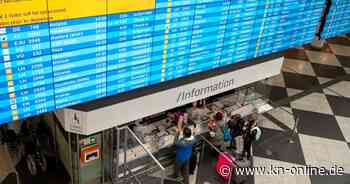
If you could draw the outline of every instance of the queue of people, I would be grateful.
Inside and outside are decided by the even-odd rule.
[[[224,112],[217,112],[210,120],[208,123],[208,127],[212,143],[220,150],[224,152],[228,152],[235,153],[235,156],[241,160],[245,158],[250,161],[251,157],[251,148],[253,142],[259,140],[261,135],[261,131],[259,127],[257,127],[257,122],[256,115],[252,115],[247,118],[247,121],[238,114],[234,115],[230,117]]]
[[[257,118],[255,114],[251,115],[246,118],[241,117],[241,115],[237,114],[231,116],[223,111],[218,111],[211,117],[209,117],[208,124],[209,134],[210,140],[220,151],[230,153],[238,160],[244,160],[242,159],[251,160],[251,149],[253,142],[259,140],[261,135],[261,131],[259,127],[257,127]],[[196,124],[187,120],[200,120],[201,116],[205,110],[205,102],[201,101],[194,104],[194,107],[190,113],[183,111],[177,112],[172,114],[172,118],[177,127],[177,132],[175,140],[176,151],[175,174],[175,178],[182,178],[185,184],[189,184],[189,175],[193,173],[194,167],[197,163],[194,156],[194,145],[199,141],[195,139],[196,129]]]

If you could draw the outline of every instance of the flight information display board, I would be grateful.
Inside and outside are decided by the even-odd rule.
[[[329,12],[327,16],[326,15],[326,20],[323,31],[321,34],[321,39],[326,39],[350,33],[350,0],[331,0],[331,4]]]
[[[102,1],[98,0],[62,0],[58,1],[36,0],[22,0],[10,1],[0,0],[1,11],[0,18],[0,122],[8,122],[65,107],[121,93],[219,67],[266,55],[308,43],[313,40],[325,2],[320,0],[153,0]]]

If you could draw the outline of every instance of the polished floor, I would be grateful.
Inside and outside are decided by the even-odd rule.
[[[291,176],[287,175],[273,176],[255,175],[254,180],[254,184],[330,184],[350,184],[350,178],[350,61],[350,37],[336,37],[328,41],[320,51],[310,46],[305,46],[301,48],[290,49],[285,54],[285,62],[283,68],[283,72],[278,76],[271,78],[264,82],[265,88],[265,92],[273,104],[280,107],[263,115],[263,121],[260,123],[263,128],[263,132],[262,139],[254,145],[254,166],[282,166],[290,168],[294,166],[312,166],[329,168],[336,166],[344,168],[345,174],[341,176],[322,176],[318,175],[308,176]],[[292,130],[297,130],[295,135]]]

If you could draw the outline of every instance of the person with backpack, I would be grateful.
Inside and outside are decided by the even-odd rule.
[[[217,112],[212,119],[214,120],[208,124],[210,131],[211,129],[212,135],[212,142],[219,150],[224,151],[229,144],[231,138],[230,137],[229,129],[228,129],[227,125],[226,116],[224,112]],[[213,126],[209,126],[210,124],[215,125]]]
[[[244,141],[242,157],[242,160],[245,156],[246,155],[248,160],[252,159],[251,158],[251,147],[253,142],[259,140],[261,135],[261,129],[258,127],[257,126],[256,120],[252,119],[250,119],[248,125],[248,126],[244,131],[243,139]]]
[[[178,125],[177,134],[175,138],[176,153],[175,174],[175,178],[178,178],[181,174],[183,178],[184,182],[184,184],[189,184],[190,161],[192,154],[193,150],[193,146],[195,143],[195,139],[190,128],[186,127],[182,129],[183,125],[182,119],[181,117],[178,123]]]
[[[232,116],[231,117],[231,118],[229,122],[228,121],[228,126],[230,133],[231,137],[230,148],[235,149],[236,149],[236,144],[237,146],[235,139],[241,132],[242,129],[240,128],[239,123],[240,118],[241,120],[241,115],[237,114]],[[244,121],[243,124],[244,126]]]

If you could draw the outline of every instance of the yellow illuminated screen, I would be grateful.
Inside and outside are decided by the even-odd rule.
[[[155,8],[155,0],[105,0],[107,1],[99,0],[0,0],[0,27],[14,26],[44,22],[51,21],[55,21],[78,18],[111,14],[121,13],[153,9]]]
[[[36,23],[43,22],[47,21],[48,17],[47,11],[47,5],[46,0],[22,0],[14,1],[0,0],[0,27],[11,26]]]

